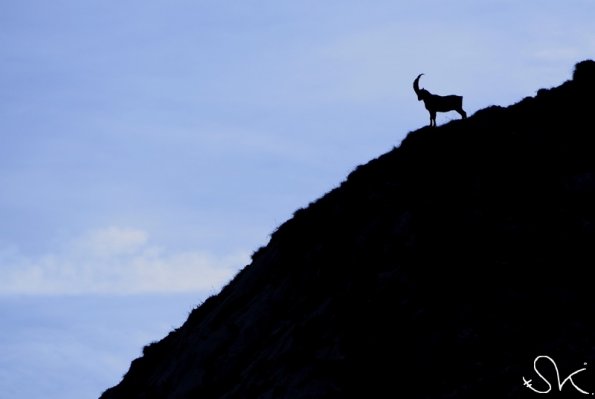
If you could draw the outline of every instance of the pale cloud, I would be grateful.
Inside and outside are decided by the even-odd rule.
[[[101,229],[89,232],[75,242],[75,246],[79,247],[78,249],[86,252],[98,257],[107,257],[127,254],[131,254],[136,252],[146,245],[148,239],[148,235],[145,231],[138,229],[115,227],[108,227],[110,228]]]
[[[133,294],[152,293],[215,292],[231,279],[236,272],[249,261],[249,253],[238,253],[225,256],[216,256],[200,250],[172,252],[151,243],[148,234],[143,230],[118,227],[111,227],[90,231],[70,241],[54,252],[32,257],[25,256],[15,249],[0,249],[0,271],[3,277],[0,283],[0,294],[48,294],[53,295],[76,294]]]

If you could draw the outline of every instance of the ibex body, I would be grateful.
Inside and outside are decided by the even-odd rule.
[[[455,111],[459,113],[464,120],[468,116],[462,107],[463,97],[456,95],[440,96],[431,93],[425,89],[419,89],[419,79],[424,74],[420,74],[414,81],[413,86],[414,90],[418,97],[418,101],[424,101],[425,106],[430,114],[430,126],[436,126],[436,116],[437,112],[444,112]]]

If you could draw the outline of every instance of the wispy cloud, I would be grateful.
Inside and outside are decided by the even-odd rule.
[[[232,278],[235,272],[247,263],[249,257],[248,253],[241,253],[220,257],[201,251],[172,252],[151,243],[148,233],[140,229],[116,227],[110,227],[90,231],[64,244],[59,250],[34,257],[23,256],[17,249],[0,249],[0,271],[3,277],[0,283],[0,294],[129,294],[152,293],[208,292],[215,291]]]

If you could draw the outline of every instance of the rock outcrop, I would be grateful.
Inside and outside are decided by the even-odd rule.
[[[595,266],[595,133],[592,117],[595,112],[595,61],[577,63],[572,79],[555,88],[538,90],[537,94],[507,108],[492,106],[464,120],[457,120],[437,128],[424,128],[409,134],[400,146],[352,172],[341,185],[296,214],[273,233],[269,244],[254,253],[253,260],[222,291],[193,310],[185,324],[159,342],[148,345],[118,385],[104,392],[102,399],[169,398],[504,398],[537,397],[522,381],[524,376],[535,389],[547,390],[547,383],[532,370],[535,357],[546,354],[557,362],[562,380],[579,368],[588,368],[572,377],[576,387],[595,393],[595,303],[593,273]],[[537,365],[552,387],[551,395],[560,395],[553,366],[545,360]],[[563,387],[562,396],[583,397],[569,381]]]

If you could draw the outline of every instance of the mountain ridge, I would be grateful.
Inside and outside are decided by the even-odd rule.
[[[595,347],[588,342],[595,332],[595,323],[583,316],[595,311],[595,300],[589,299],[588,269],[595,259],[590,250],[595,241],[595,134],[588,121],[595,102],[595,62],[589,60],[576,64],[573,79],[507,107],[492,106],[437,128],[426,127],[408,134],[399,147],[355,169],[338,187],[299,211],[272,234],[269,243],[255,252],[250,263],[225,287],[194,310],[184,324],[159,342],[148,345],[118,385],[107,390],[100,398],[317,398],[409,396],[414,397],[517,397],[534,393],[522,385],[521,376],[531,373],[534,357],[548,352],[569,366],[595,359]]]

